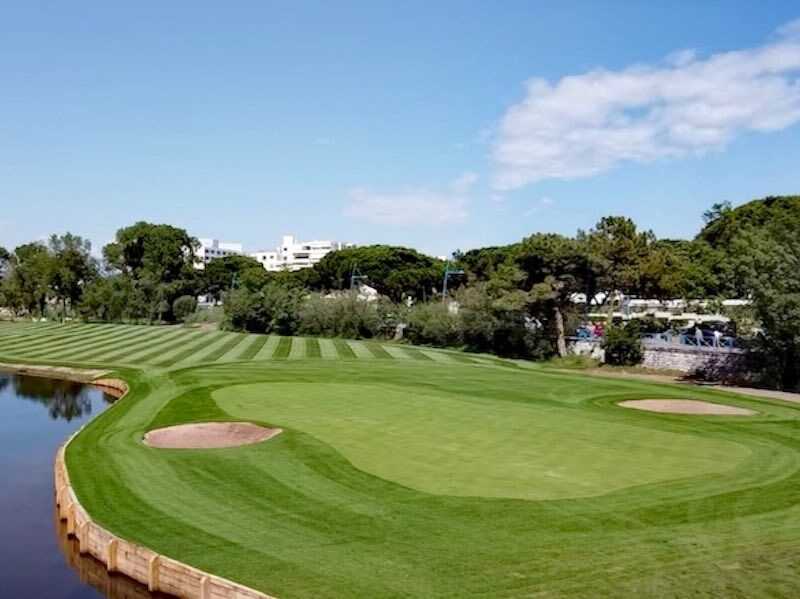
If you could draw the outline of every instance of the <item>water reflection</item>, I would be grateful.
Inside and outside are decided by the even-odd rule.
[[[0,376],[0,395],[8,385],[13,386],[13,394],[16,398],[36,402],[46,407],[52,419],[62,419],[69,422],[76,418],[92,415],[92,402],[90,396],[90,388],[82,384],[69,381],[61,381],[32,376],[4,377]]]
[[[94,588],[104,596],[111,599],[172,599],[172,596],[161,593],[150,593],[146,586],[126,576],[117,574],[109,574],[104,564],[98,560],[88,555],[80,555],[79,550],[79,544],[76,539],[68,537],[66,531],[66,523],[59,519],[57,512],[54,507],[54,517],[59,543],[59,548],[70,567],[77,572],[81,582]]]
[[[80,384],[0,372],[0,489],[0,547],[0,597],[29,597],[39,599],[99,599],[103,597],[147,599],[166,596],[148,593],[146,587],[120,575],[108,575],[102,565],[91,557],[78,555],[77,541],[66,537],[64,526],[54,515],[53,461],[58,448],[73,432],[107,407],[114,398],[98,389]]]

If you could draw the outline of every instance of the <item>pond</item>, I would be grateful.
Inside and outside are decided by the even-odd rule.
[[[124,576],[108,574],[102,564],[90,557],[79,555],[77,541],[66,537],[65,526],[56,516],[54,497],[53,465],[56,450],[72,433],[109,406],[114,399],[97,388],[77,383],[0,372],[0,479],[2,483],[0,501],[0,584],[3,597],[35,597],[39,599],[85,599],[102,597],[148,599],[166,596],[148,593],[146,587]]]

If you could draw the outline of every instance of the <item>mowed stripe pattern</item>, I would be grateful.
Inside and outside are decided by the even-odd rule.
[[[0,360],[55,362],[83,365],[93,365],[179,369],[214,363],[262,361],[267,360],[351,360],[364,361],[421,360],[447,364],[472,363],[485,365],[495,363],[497,359],[429,348],[419,348],[397,343],[262,335],[193,329],[176,326],[157,326],[110,324],[0,323]]]

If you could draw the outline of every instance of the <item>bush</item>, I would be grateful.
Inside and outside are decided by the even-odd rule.
[[[189,316],[195,313],[197,309],[197,301],[195,297],[187,295],[184,295],[177,298],[173,303],[172,308],[174,316],[179,322],[185,322]]]
[[[243,288],[230,291],[224,295],[224,316],[223,327],[232,330],[262,333],[273,333],[283,335],[293,335],[297,332],[299,311],[303,300],[303,293],[301,289],[289,288],[276,283],[269,283],[262,289],[256,292]]]
[[[472,287],[459,289],[455,296],[459,306],[459,324],[464,345],[468,351],[493,353],[502,357],[543,359],[553,355],[553,347],[541,323],[532,318],[528,312],[527,300],[524,294],[515,291],[491,293],[486,284],[478,284]]]
[[[118,322],[130,320],[134,317],[131,310],[131,297],[133,290],[131,282],[120,275],[97,279],[86,287],[79,309],[81,316],[88,320],[99,320],[107,322]]]
[[[463,338],[461,332],[460,320],[457,314],[451,311],[447,304],[436,302],[415,304],[408,310],[407,323],[405,334],[409,341],[414,344],[440,346],[445,347],[461,346]]]
[[[252,292],[243,288],[230,291],[224,294],[224,313],[223,328],[231,330],[255,333],[265,333],[268,325],[268,317],[262,304],[262,292]]]
[[[383,324],[378,308],[378,302],[368,302],[359,298],[356,292],[347,292],[339,295],[325,296],[318,294],[313,294],[302,304],[299,314],[298,330],[301,334],[331,337],[341,337],[355,339],[377,337],[382,333]]]
[[[606,329],[603,345],[605,352],[605,362],[612,365],[625,365],[629,366],[639,364],[643,358],[643,350],[641,340],[641,330],[638,322],[632,320],[624,324],[612,326]]]
[[[224,310],[222,306],[205,306],[198,309],[184,320],[184,324],[188,326],[210,324],[220,324],[224,318]]]

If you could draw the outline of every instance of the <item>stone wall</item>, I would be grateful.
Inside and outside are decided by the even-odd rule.
[[[706,347],[682,346],[649,346],[645,345],[642,366],[647,368],[678,371],[693,375],[702,375],[706,378],[715,380],[740,379],[747,378],[747,359],[744,350]]]
[[[590,357],[603,363],[605,356],[605,352],[602,346],[602,339],[598,338],[588,339],[583,339],[574,337],[567,339],[567,349],[570,354]]]
[[[207,573],[115,536],[94,522],[78,501],[71,486],[65,462],[65,452],[68,441],[57,452],[54,471],[58,517],[66,522],[66,533],[78,539],[80,553],[89,554],[104,564],[108,572],[123,574],[148,586],[149,591],[159,591],[187,599],[276,599],[267,595],[231,581]]]
[[[126,395],[128,391],[128,385],[123,381],[118,379],[102,378],[92,380],[91,384],[94,386],[99,388],[107,394],[118,399],[120,399]]]

